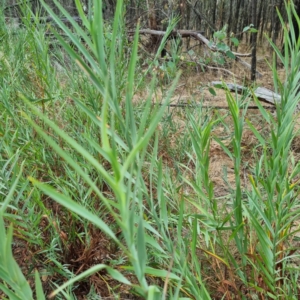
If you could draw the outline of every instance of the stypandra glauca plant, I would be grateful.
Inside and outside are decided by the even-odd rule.
[[[6,183],[7,186],[0,184],[0,195],[6,195],[2,202],[0,204],[0,233],[1,237],[0,242],[0,290],[12,300],[32,299],[33,293],[29,284],[13,256],[12,248],[13,236],[13,221],[6,231],[5,220],[14,220],[14,211],[18,208],[10,204],[14,199],[19,197],[22,190],[28,183],[20,181],[24,165],[24,161],[19,168],[18,166],[19,160],[19,152],[15,153],[0,170],[0,178],[2,183]],[[46,299],[44,295],[40,278],[37,270],[35,273],[35,290],[37,298],[42,300]],[[9,209],[11,213],[5,211]]]
[[[67,297],[66,289],[77,282],[94,273],[105,270],[111,278],[131,287],[131,291],[147,299],[178,299],[182,288],[187,295],[199,295],[204,299],[211,299],[201,280],[199,264],[197,279],[190,270],[186,260],[182,258],[179,247],[174,249],[172,233],[169,232],[171,224],[175,231],[174,220],[168,220],[166,204],[161,184],[162,172],[160,163],[155,159],[151,160],[150,169],[160,168],[160,172],[155,186],[160,203],[159,207],[153,202],[157,199],[153,195],[149,195],[143,178],[145,170],[144,160],[147,155],[149,141],[155,131],[178,80],[177,76],[163,104],[157,107],[152,107],[151,96],[154,86],[153,81],[148,98],[145,102],[141,116],[137,120],[132,102],[134,90],[138,43],[138,26],[130,53],[130,59],[124,87],[124,78],[119,77],[119,65],[125,50],[124,19],[123,1],[117,1],[111,34],[106,34],[102,13],[102,2],[97,0],[93,1],[93,16],[89,19],[85,16],[80,1],[75,2],[84,27],[82,29],[58,2],[54,1],[60,11],[69,21],[73,28],[72,32],[51,9],[43,2],[44,7],[72,43],[73,47],[58,34],[53,32],[63,47],[97,89],[101,97],[98,108],[93,110],[75,98],[73,98],[79,110],[83,112],[100,136],[97,140],[86,137],[84,146],[66,133],[56,124],[50,120],[23,96],[24,101],[36,117],[81,158],[78,160],[59,144],[24,111],[23,115],[34,129],[49,145],[81,178],[106,209],[106,214],[110,214],[114,221],[114,228],[109,227],[100,216],[91,212],[85,204],[76,202],[67,194],[61,193],[54,187],[41,182],[34,177],[29,178],[34,187],[69,210],[98,227],[126,258],[126,264],[117,269],[104,264],[96,265],[69,280],[52,292],[50,298],[56,297],[60,292]],[[148,256],[149,249],[157,254],[164,268],[151,267]],[[150,216],[165,216],[165,225],[161,228],[159,219],[152,223],[146,216],[148,212]],[[154,276],[166,281],[163,288],[148,279]],[[97,183],[84,171],[87,166],[97,174]],[[104,185],[111,191],[108,195],[100,189]],[[180,246],[185,244],[178,231],[178,242]],[[125,274],[135,274],[134,281],[127,278]],[[182,223],[183,207],[178,218]],[[92,149],[98,155],[93,155],[86,149]],[[144,205],[147,198],[148,206]],[[167,31],[172,31],[172,26]]]
[[[50,115],[51,102],[45,103],[43,114],[37,103],[29,102],[30,95],[19,95],[25,100],[17,115],[10,105],[10,97],[5,102],[5,112],[1,111],[1,125],[8,126],[0,130],[1,142],[1,170],[0,195],[1,199],[0,214],[0,290],[10,299],[45,299],[41,281],[36,271],[32,280],[25,278],[12,255],[12,226],[7,224],[21,220],[19,212],[21,194],[29,183],[22,175],[29,174],[30,190],[27,202],[41,203],[46,199],[54,200],[85,228],[98,227],[106,237],[105,241],[115,249],[115,257],[89,267],[77,273],[53,255],[52,261],[48,249],[46,258],[62,270],[62,281],[51,282],[58,288],[49,296],[56,299],[74,299],[77,285],[91,275],[104,277],[112,295],[117,298],[118,282],[131,293],[146,299],[211,299],[210,293],[216,295],[210,286],[212,279],[218,284],[219,299],[298,299],[299,282],[297,237],[298,231],[299,200],[298,189],[299,166],[291,151],[291,143],[296,133],[294,111],[299,100],[297,88],[298,80],[299,42],[290,24],[290,34],[285,26],[285,51],[283,55],[273,44],[274,49],[286,70],[286,81],[280,82],[274,67],[275,88],[282,94],[282,101],[277,106],[276,117],[270,114],[257,103],[260,109],[260,117],[269,124],[271,134],[267,138],[248,121],[246,113],[249,93],[243,96],[227,94],[227,100],[232,121],[229,126],[219,114],[214,119],[198,106],[186,114],[186,119],[192,148],[186,147],[189,163],[177,166],[178,174],[174,175],[163,163],[160,153],[160,132],[153,134],[159,123],[164,125],[162,117],[176,83],[172,87],[161,107],[151,106],[151,93],[155,87],[155,79],[150,85],[148,100],[136,106],[131,103],[135,89],[147,76],[136,77],[138,29],[131,47],[127,44],[123,20],[124,13],[122,1],[118,1],[113,24],[103,24],[101,1],[94,0],[91,19],[86,17],[78,0],[76,4],[84,27],[79,26],[60,5],[56,3],[61,12],[72,24],[72,31],[44,4],[45,8],[62,30],[64,38],[55,33],[65,50],[93,85],[95,92],[80,99],[78,91],[70,95],[65,91],[60,95],[74,100],[68,113],[78,120],[81,130],[69,130],[74,124],[71,119],[61,120]],[[211,144],[217,142],[233,163],[234,184],[228,183],[228,195],[218,197],[209,171]],[[253,132],[263,153],[248,168],[245,176],[249,183],[245,185],[241,181],[243,162],[242,136],[247,125]],[[39,149],[29,147],[38,141],[41,154],[53,162],[59,161],[59,173],[37,175],[35,159],[28,164],[21,156],[26,152],[37,153]],[[232,131],[229,144],[214,136],[214,129],[221,124]],[[21,120],[32,127],[25,131],[25,143],[19,154],[13,155],[23,140]],[[45,66],[38,70],[46,77],[52,74],[47,61]],[[11,115],[20,123],[19,132],[12,127]],[[43,45],[38,63],[42,57],[47,59],[47,45]],[[70,231],[68,237],[79,235],[85,244],[84,233]],[[287,10],[290,21],[295,12],[289,3]],[[36,34],[30,37],[44,42],[43,35]],[[56,85],[49,85],[49,95]],[[55,101],[55,107],[60,109],[60,101]],[[37,139],[31,138],[33,129]],[[23,210],[29,211],[29,207],[24,205]],[[40,227],[39,217],[35,226]],[[35,228],[30,232],[41,232]]]
[[[270,41],[275,54],[283,65],[286,72],[285,82],[281,82],[276,69],[276,63],[272,66],[275,88],[281,95],[281,101],[276,104],[276,115],[270,114],[250,91],[241,97],[236,93],[234,97],[228,90],[226,95],[233,126],[232,140],[229,146],[225,145],[220,138],[214,137],[223,150],[234,163],[235,186],[231,186],[232,191],[226,207],[222,204],[226,199],[216,199],[213,192],[214,188],[208,174],[209,158],[207,154],[211,140],[211,130],[221,119],[217,121],[201,119],[197,121],[190,117],[190,133],[193,145],[193,151],[190,156],[196,166],[195,171],[189,171],[190,175],[185,180],[199,197],[197,202],[193,196],[186,199],[199,211],[193,217],[195,223],[201,224],[202,230],[195,234],[203,237],[203,241],[199,237],[196,244],[199,250],[206,246],[205,254],[218,262],[221,270],[226,270],[230,280],[226,279],[236,291],[238,299],[246,299],[243,292],[235,286],[236,279],[242,281],[249,296],[264,299],[299,299],[299,252],[298,245],[300,203],[299,198],[299,179],[300,165],[294,156],[291,150],[292,141],[298,133],[295,127],[297,116],[296,109],[300,99],[299,87],[300,75],[299,71],[300,51],[300,41],[294,30],[292,20],[294,15],[300,27],[300,22],[293,5],[289,2],[286,7],[290,27],[287,27],[279,14],[284,31],[284,53]],[[263,149],[248,177],[249,187],[241,185],[242,143],[242,134],[245,126],[249,126],[259,142],[259,146]],[[264,137],[246,117],[247,106],[250,93],[257,103],[261,116],[269,126],[270,130],[269,137]],[[234,240],[235,247],[231,247]]]
[[[237,293],[241,296],[240,292],[235,285],[235,279],[236,273],[241,280],[247,282],[247,276],[245,269],[247,262],[247,239],[245,236],[243,214],[243,196],[241,184],[241,146],[243,130],[247,108],[247,101],[248,95],[246,94],[241,97],[237,94],[235,98],[228,90],[226,95],[229,111],[233,122],[232,149],[225,145],[219,137],[213,137],[233,162],[235,179],[235,186],[230,186],[231,193],[226,197],[216,197],[214,191],[215,187],[210,177],[209,171],[210,167],[210,146],[213,135],[212,129],[223,122],[222,117],[215,120],[207,118],[199,118],[198,120],[189,115],[190,129],[190,134],[193,146],[193,152],[189,154],[195,166],[195,170],[187,170],[189,180],[185,177],[184,179],[193,189],[198,197],[187,197],[187,201],[199,212],[192,215],[194,226],[194,234],[199,238],[195,238],[194,251],[201,249],[209,259],[216,261],[220,272],[226,271],[229,277],[225,279],[236,289]],[[236,248],[241,255],[241,262],[236,261],[232,248],[232,240],[235,241]],[[199,115],[204,115],[200,110]],[[218,251],[219,248],[223,249]]]
[[[291,151],[292,141],[298,133],[295,127],[297,119],[297,106],[300,100],[299,86],[300,78],[299,68],[300,54],[300,42],[299,37],[295,35],[292,19],[296,18],[299,27],[300,21],[292,3],[285,3],[289,24],[288,28],[279,14],[284,33],[284,50],[282,54],[280,49],[269,40],[279,61],[283,64],[286,74],[284,82],[280,81],[277,71],[274,56],[273,73],[275,89],[281,93],[281,100],[276,106],[276,116],[271,115],[256,101],[262,115],[271,128],[269,140],[263,139],[259,132],[249,123],[252,130],[261,144],[264,150],[250,178],[252,190],[248,192],[248,202],[245,206],[245,215],[249,223],[252,243],[249,247],[248,260],[253,268],[252,279],[250,285],[256,292],[274,299],[299,299],[299,270],[297,266],[299,259],[299,250],[297,246],[297,232],[299,232],[299,215],[300,211],[299,192],[299,179],[300,165]]]

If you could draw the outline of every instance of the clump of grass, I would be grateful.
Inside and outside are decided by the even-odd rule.
[[[275,84],[281,91],[282,97],[281,103],[277,105],[276,116],[271,115],[261,105],[256,98],[256,102],[264,119],[268,123],[270,130],[270,137],[265,139],[251,123],[247,122],[263,149],[262,154],[257,160],[249,176],[251,188],[242,187],[241,180],[242,147],[241,141],[245,120],[247,104],[239,98],[227,93],[227,101],[232,118],[233,128],[232,147],[225,146],[221,140],[217,139],[224,151],[234,163],[235,187],[231,187],[232,191],[229,202],[232,206],[228,213],[219,211],[225,207],[218,205],[213,194],[214,188],[208,177],[209,161],[206,155],[210,139],[210,125],[194,125],[191,134],[193,138],[193,147],[197,158],[197,163],[201,166],[198,171],[194,173],[194,181],[188,181],[198,195],[199,201],[190,200],[191,204],[199,211],[204,219],[204,228],[210,228],[210,232],[202,231],[210,251],[209,255],[223,263],[223,267],[218,270],[227,270],[229,276],[228,283],[219,288],[224,294],[230,294],[229,287],[234,288],[241,299],[246,291],[251,295],[257,295],[274,299],[296,299],[298,292],[298,271],[292,266],[298,259],[299,253],[297,253],[295,235],[299,230],[297,223],[299,208],[299,193],[296,181],[299,175],[299,164],[295,162],[291,149],[291,144],[295,135],[295,118],[294,113],[299,102],[298,86],[299,78],[298,68],[299,54],[299,44],[291,29],[292,37],[290,41],[288,30],[282,22],[285,32],[285,51],[283,55],[273,43],[272,45],[276,54],[284,65],[287,72],[286,84],[281,83],[278,78],[276,68],[272,67]],[[245,288],[245,292],[237,288],[235,272]],[[291,25],[292,13],[296,14],[290,3],[287,7],[289,18]],[[230,249],[233,240],[236,248],[236,255]],[[216,251],[221,246],[222,250]],[[199,242],[199,248],[203,243]]]
[[[247,118],[247,105],[250,92],[242,97],[226,94],[232,124],[225,124],[232,141],[228,144],[213,136],[214,128],[225,123],[224,118],[217,114],[210,119],[200,106],[186,113],[183,118],[186,123],[184,134],[175,134],[176,127],[166,109],[177,82],[177,78],[161,106],[152,106],[151,97],[156,86],[155,79],[149,85],[149,97],[137,106],[132,103],[133,94],[146,78],[137,76],[138,27],[130,51],[125,41],[123,18],[124,1],[118,1],[115,17],[110,27],[102,21],[102,2],[94,0],[94,18],[88,19],[84,14],[80,1],[75,1],[84,27],[79,26],[57,1],[56,6],[72,25],[72,30],[63,23],[45,3],[44,6],[68,39],[53,32],[65,50],[56,47],[51,54],[48,42],[38,24],[25,23],[24,33],[28,38],[25,43],[21,36],[8,34],[3,37],[10,43],[1,44],[5,65],[2,71],[13,84],[2,90],[0,128],[1,139],[0,230],[3,237],[0,254],[0,289],[11,299],[44,299],[47,293],[50,297],[72,299],[83,295],[121,297],[134,294],[136,298],[153,299],[244,299],[248,296],[277,299],[296,299],[299,285],[296,265],[299,254],[295,242],[299,229],[296,223],[299,210],[299,192],[297,186],[299,175],[299,165],[294,159],[290,148],[295,134],[293,113],[299,100],[297,86],[299,81],[298,66],[300,45],[285,27],[285,51],[284,55],[273,45],[275,51],[288,73],[285,84],[281,83],[274,68],[275,86],[282,92],[282,101],[277,107],[276,116],[272,116],[256,101],[262,117],[270,128],[270,138],[265,138]],[[218,196],[210,172],[212,138],[232,162],[234,180],[229,182],[224,171],[224,180],[228,186],[227,195]],[[241,179],[244,175],[242,137],[246,124],[250,128],[258,141],[262,153],[247,171],[248,185],[244,185]],[[12,225],[5,231],[5,225],[9,222],[15,226],[15,238],[22,240],[33,258],[22,271],[12,256]],[[77,65],[71,64],[59,75],[52,64],[54,56],[61,57],[67,53]],[[178,140],[172,150],[169,138],[170,131]],[[161,154],[162,147],[168,147],[166,160]],[[287,4],[289,19],[295,11]],[[11,52],[15,43],[20,51]],[[170,166],[168,157],[177,163]]]

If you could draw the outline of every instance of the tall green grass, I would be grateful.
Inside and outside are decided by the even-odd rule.
[[[286,7],[288,14],[291,35],[281,18],[281,22],[284,29],[284,54],[271,42],[275,54],[284,66],[286,73],[286,78],[284,83],[280,81],[274,63],[273,70],[275,88],[282,94],[281,102],[276,105],[276,115],[271,114],[263,108],[259,101],[252,95],[258,106],[262,117],[269,127],[270,132],[268,137],[262,136],[249,120],[245,120],[247,107],[247,103],[243,97],[233,97],[228,91],[227,100],[232,119],[233,133],[230,147],[224,145],[220,139],[216,139],[224,151],[234,163],[235,186],[230,201],[232,209],[214,229],[223,232],[217,236],[217,242],[224,250],[222,258],[232,266],[240,279],[252,295],[274,299],[298,299],[299,284],[297,280],[300,272],[292,266],[299,260],[296,235],[299,230],[298,220],[299,216],[299,191],[298,187],[299,163],[297,163],[291,150],[291,143],[298,133],[295,128],[297,118],[295,114],[299,99],[299,39],[295,35],[292,26],[292,15],[296,17],[299,25],[299,19],[293,7],[289,2]],[[242,146],[241,142],[245,121],[256,136],[262,151],[249,175],[251,189],[241,186]],[[211,129],[209,123],[203,129],[193,127],[192,137],[199,131],[204,135],[193,139],[193,144],[200,159],[206,167],[201,169],[200,174],[195,174],[196,177],[207,178],[208,162],[203,156],[206,147],[200,144],[205,140],[206,131]],[[209,200],[212,188],[201,183],[195,187],[202,202],[196,205],[201,210],[203,206],[203,197],[210,203],[215,203]],[[233,257],[228,248],[230,239],[234,239],[239,258]],[[221,216],[222,212],[214,205],[211,210],[213,216]],[[230,235],[229,241],[223,231],[229,231]],[[216,239],[215,235],[210,239]],[[225,225],[229,223],[229,228]]]
[[[298,299],[299,281],[297,241],[299,205],[298,185],[299,167],[291,150],[291,143],[296,135],[294,111],[299,101],[298,90],[299,75],[298,66],[300,45],[291,28],[291,39],[285,26],[285,51],[283,55],[273,44],[274,51],[286,69],[286,81],[280,83],[275,66],[273,72],[275,87],[281,92],[282,100],[278,105],[275,116],[266,111],[256,99],[261,119],[268,124],[270,135],[265,137],[247,118],[247,107],[251,93],[242,96],[226,93],[231,121],[219,114],[212,115],[200,107],[185,113],[186,128],[176,138],[175,148],[168,152],[172,156],[173,168],[168,167],[161,153],[168,144],[162,138],[167,139],[173,129],[172,113],[166,109],[178,81],[177,76],[161,106],[152,104],[152,95],[156,88],[156,81],[138,73],[138,25],[132,44],[128,44],[124,25],[125,3],[118,1],[114,19],[111,24],[103,23],[102,1],[93,1],[94,13],[91,19],[86,18],[79,0],[76,4],[84,26],[79,26],[56,0],[60,12],[73,24],[71,29],[62,22],[44,2],[44,7],[60,28],[60,32],[52,31],[62,47],[57,46],[50,51],[50,42],[44,35],[46,28],[30,22],[31,11],[24,20],[25,27],[17,34],[4,34],[5,43],[1,45],[4,78],[1,82],[0,156],[0,229],[2,238],[0,242],[0,289],[10,299],[45,299],[46,294],[55,299],[76,299],[77,288],[91,276],[110,278],[106,282],[111,296],[117,299],[121,293],[118,284],[130,293],[145,299],[243,299],[251,298]],[[81,269],[71,269],[67,254],[77,248],[90,249],[92,236],[92,228],[97,228],[97,235],[101,236],[112,253],[110,258]],[[211,144],[213,139],[233,163],[234,184],[229,184],[224,171],[224,180],[228,185],[227,196],[218,197],[210,172]],[[261,154],[247,172],[247,186],[241,181],[244,155],[242,143],[244,130],[247,126],[255,134]],[[13,226],[15,234],[15,242],[32,249],[34,258],[28,270],[19,268],[13,256]],[[149,79],[147,99],[137,105],[132,102],[137,87]],[[52,62],[67,55],[74,61],[68,64],[63,72],[54,68]],[[213,134],[217,126],[223,126],[230,130],[230,144]],[[289,3],[287,7],[289,21],[295,12]],[[91,288],[90,297],[97,297],[97,293]],[[39,278],[49,278],[50,283]],[[168,31],[175,25],[172,21]]]

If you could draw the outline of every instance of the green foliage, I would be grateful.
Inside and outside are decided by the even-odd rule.
[[[17,33],[4,32],[0,49],[1,58],[0,144],[0,290],[10,299],[45,299],[45,293],[56,299],[75,299],[81,284],[90,285],[89,297],[101,297],[89,281],[92,278],[102,279],[111,296],[117,299],[123,291],[148,299],[208,299],[232,297],[245,298],[297,299],[299,287],[298,253],[299,177],[300,167],[290,148],[296,135],[294,111],[299,101],[298,84],[300,77],[298,70],[300,45],[291,25],[290,30],[284,25],[284,54],[270,41],[286,72],[285,83],[281,82],[274,66],[273,73],[276,89],[281,92],[282,101],[277,104],[275,116],[266,111],[250,90],[241,96],[227,92],[226,97],[229,109],[227,114],[213,113],[198,105],[180,114],[167,108],[178,81],[177,66],[180,59],[174,45],[171,60],[163,65],[168,76],[168,83],[175,78],[174,82],[160,105],[152,105],[153,95],[157,87],[155,77],[149,84],[147,76],[154,66],[158,67],[157,60],[152,61],[143,75],[139,74],[138,47],[138,26],[131,46],[127,42],[124,27],[124,3],[119,0],[112,24],[103,24],[102,2],[94,0],[94,16],[89,20],[84,14],[79,0],[76,4],[83,23],[81,28],[57,1],[60,12],[72,23],[72,28],[67,27],[46,4],[42,4],[59,26],[59,31],[51,30],[63,47],[54,46],[45,37],[46,28],[30,21],[31,13],[25,10],[24,28]],[[216,144],[232,164],[233,181],[229,181],[227,171],[223,174],[226,195],[218,196],[217,187],[211,176],[211,153]],[[258,141],[251,155],[255,158],[245,171],[243,136],[246,129],[251,131]],[[13,245],[20,241],[33,253],[28,269],[21,269],[17,264]],[[259,106],[259,121],[269,128],[267,136],[246,116],[250,94]],[[217,49],[234,60],[232,53],[224,43],[226,27],[214,35]],[[133,99],[139,86],[147,86],[147,96],[138,103]],[[110,252],[106,257],[90,262],[86,256],[102,250]],[[72,59],[59,70],[53,63],[65,58],[66,54]],[[288,4],[287,11],[290,22],[295,10]],[[176,121],[179,115],[185,124],[180,128]],[[219,137],[215,131],[221,127],[225,135]],[[167,31],[171,32],[175,23],[171,22]],[[232,44],[237,45],[237,40],[231,36]],[[210,94],[215,95],[215,90],[210,88]],[[75,257],[78,248],[83,251]],[[245,31],[254,30],[250,25]]]
[[[258,30],[254,28],[254,26],[255,25],[251,24],[250,25],[243,28],[243,33],[247,32],[254,33],[258,32]]]
[[[225,64],[225,60],[223,56],[234,60],[236,59],[235,55],[232,51],[228,44],[226,43],[227,37],[227,25],[225,25],[221,30],[214,32],[213,39],[214,40],[210,41],[209,46],[215,48],[217,52],[217,53],[213,59],[217,63],[223,65]],[[234,35],[232,32],[228,40],[232,43],[233,46],[238,47],[240,42]],[[243,29],[243,33],[248,32],[253,33],[258,31],[254,28],[253,27],[253,23]]]
[[[1,278],[0,288],[4,294],[5,294],[12,300],[33,299],[32,291],[21,269],[16,262],[13,256],[12,249],[13,231],[13,227],[11,223],[6,233],[4,220],[5,212],[13,198],[18,186],[23,169],[23,163],[18,174],[15,179],[11,184],[9,190],[7,190],[6,196],[1,203],[0,214],[0,233],[1,237],[0,246],[0,280]],[[36,271],[36,290],[39,297],[38,299],[45,299],[42,289],[38,273]],[[19,158],[17,154],[15,157],[12,157],[13,161],[12,162],[13,170],[16,171],[19,169],[14,165]]]
[[[226,62],[225,61],[222,56],[224,53],[228,58],[233,59],[235,59],[235,56],[228,45],[226,44],[227,34],[227,25],[225,25],[221,30],[214,32],[213,39],[214,40],[210,42],[210,47],[215,47],[218,54],[217,60],[217,64],[218,63],[222,65]],[[234,45],[238,45],[238,40],[235,38],[230,38]]]

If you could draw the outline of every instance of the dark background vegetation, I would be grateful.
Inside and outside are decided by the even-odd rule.
[[[228,34],[237,34],[242,33],[244,27],[252,23],[252,4],[256,2],[256,6],[257,24],[254,24],[259,31],[259,39],[263,40],[263,34],[267,33],[276,40],[280,32],[281,27],[279,19],[277,16],[276,8],[285,17],[284,0],[261,0],[255,1],[231,0],[212,0],[208,1],[194,0],[175,1],[171,0],[151,0],[147,1],[143,0],[130,0],[124,1],[126,6],[126,19],[128,28],[134,28],[136,24],[137,20],[142,20],[141,24],[141,28],[164,29],[167,27],[169,20],[177,15],[180,19],[177,25],[177,29],[184,29],[202,31],[209,37],[214,31],[219,30],[226,24]],[[20,16],[20,4],[25,1],[13,0],[2,1],[6,16]],[[112,18],[116,4],[116,0],[103,0],[103,12],[105,18]],[[74,0],[59,1],[72,15],[76,16],[77,12]],[[26,1],[31,7],[34,12],[41,11],[41,6],[38,0]],[[87,14],[91,8],[91,1],[87,0],[81,0]],[[300,1],[294,1],[298,12],[300,9]],[[55,8],[53,1],[45,0],[45,2]]]

